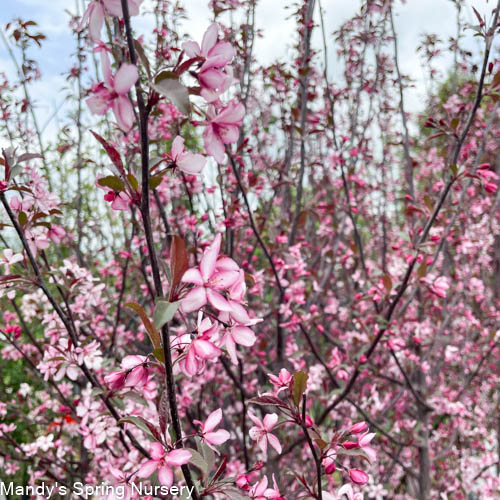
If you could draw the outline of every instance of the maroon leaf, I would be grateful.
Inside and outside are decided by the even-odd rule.
[[[182,277],[189,266],[187,253],[185,244],[182,238],[176,235],[175,234],[172,238],[170,253],[171,286],[170,290],[169,301],[172,302],[178,300],[177,291],[179,285]]]
[[[122,161],[119,152],[104,139],[100,135],[93,131],[91,132],[94,136],[101,144],[107,153],[109,157],[121,174],[125,177],[126,175]]]

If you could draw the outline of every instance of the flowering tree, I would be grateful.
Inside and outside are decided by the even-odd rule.
[[[49,140],[40,128],[29,85],[42,76],[30,51],[45,40],[33,21],[16,20],[5,27],[5,43],[14,61],[21,61],[18,76],[4,75],[0,90],[4,147],[0,161],[1,241],[1,317],[0,480],[33,485],[43,483],[78,498],[77,480],[88,486],[110,485],[98,498],[195,498],[265,499],[452,498],[498,498],[500,420],[498,416],[500,268],[498,174],[500,66],[496,46],[500,2],[489,12],[474,11],[478,24],[469,28],[483,44],[478,56],[461,45],[463,1],[457,0],[457,35],[447,46],[434,35],[426,36],[418,48],[431,86],[420,114],[407,113],[408,80],[399,67],[397,20],[395,0],[370,0],[328,40],[320,1],[298,0],[289,5],[297,27],[291,59],[263,67],[255,50],[256,39],[264,35],[256,24],[257,1],[211,0],[213,19],[195,41],[182,36],[180,21],[191,12],[176,1],[153,1],[154,36],[134,30],[134,21],[148,8],[139,0],[92,0],[69,21],[77,43],[75,63],[67,77],[73,98],[71,114]],[[332,79],[328,50],[334,42],[342,74]],[[455,66],[443,73],[436,59],[441,52],[451,52]]]

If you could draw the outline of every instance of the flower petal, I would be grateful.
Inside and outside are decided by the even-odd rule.
[[[268,433],[267,436],[270,445],[275,449],[278,454],[281,454],[282,450],[281,444],[280,443],[278,439],[275,435]]]
[[[165,465],[160,468],[158,472],[158,479],[159,481],[162,485],[170,487],[172,485],[173,481],[173,472],[171,468]]]
[[[112,108],[118,125],[124,132],[128,132],[132,128],[135,118],[133,111],[132,105],[129,100],[127,96],[118,96],[113,102]]]
[[[215,445],[220,445],[226,442],[230,437],[230,433],[223,429],[218,430],[218,431],[205,434],[205,438],[208,443]]]
[[[204,424],[203,431],[206,432],[210,432],[221,422],[222,418],[222,410],[219,408],[211,413],[206,420]]]
[[[182,277],[181,281],[185,283],[191,283],[199,286],[203,286],[203,279],[200,272],[198,268],[191,268],[186,271]]]
[[[101,4],[96,2],[92,2],[87,10],[89,19],[89,32],[91,39],[95,42],[99,42],[101,39],[101,34],[102,28],[104,24],[104,10]]]
[[[156,470],[158,468],[159,462],[154,460],[149,460],[142,465],[138,471],[136,475],[140,478],[147,478],[151,476]]]
[[[163,458],[165,454],[165,452],[164,448],[162,444],[158,442],[155,442],[150,445],[150,453],[153,459],[155,460],[159,460]]]
[[[210,359],[217,358],[221,354],[221,350],[212,343],[206,340],[198,339],[193,342],[193,348],[197,356],[198,356],[204,359]]]
[[[182,48],[186,54],[189,58],[193,58],[201,55],[201,50],[198,43],[193,41],[188,41],[181,44]]]
[[[204,135],[204,142],[205,148],[207,153],[213,157],[218,163],[223,163],[225,155],[225,150],[224,145],[220,138],[215,132],[213,127],[210,123],[205,130]]]
[[[182,449],[171,450],[166,456],[165,459],[165,463],[171,466],[178,466],[183,465],[188,463],[192,456],[192,455],[188,450]]]
[[[214,274],[217,258],[219,254],[220,250],[221,242],[221,235],[219,232],[212,243],[204,253],[200,265],[200,269],[202,277],[206,281]]]
[[[123,63],[115,75],[114,80],[114,88],[117,93],[121,95],[125,95],[137,81],[139,76],[138,70],[136,66],[128,63]]]
[[[182,299],[181,306],[181,310],[186,313],[194,311],[199,309],[204,306],[207,302],[207,296],[205,288],[201,287],[197,287],[192,290]]]
[[[201,50],[201,54],[206,58],[210,49],[217,43],[218,31],[218,27],[217,23],[212,23],[207,30],[204,35],[202,41]]]
[[[216,309],[220,311],[227,311],[227,312],[231,311],[231,306],[227,300],[220,294],[212,289],[208,288],[206,291],[208,302]]]
[[[188,174],[192,175],[199,174],[205,165],[206,163],[206,159],[203,155],[199,154],[186,153],[181,156],[181,158],[177,159],[176,164],[178,168]]]
[[[271,431],[276,424],[278,420],[278,416],[276,413],[266,414],[263,420],[263,426],[266,431]]]
[[[232,328],[232,336],[234,340],[238,344],[243,345],[249,347],[255,345],[256,337],[253,331],[249,328],[245,326],[236,326]]]

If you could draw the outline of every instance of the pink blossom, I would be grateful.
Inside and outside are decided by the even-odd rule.
[[[10,274],[10,266],[11,266],[23,260],[23,255],[19,253],[15,254],[12,249],[7,248],[3,252],[3,257],[0,258],[0,265],[3,265],[5,274]]]
[[[146,356],[134,355],[124,357],[121,363],[122,370],[111,372],[104,377],[106,384],[113,390],[121,389],[123,387],[141,387],[147,384],[149,376],[147,365],[148,358]]]
[[[189,344],[184,358],[180,363],[181,370],[188,376],[193,376],[199,373],[202,369],[206,360],[211,359],[215,359],[220,356],[221,351],[212,341],[213,336],[217,335],[218,329],[218,322],[213,322],[208,318],[204,318],[201,310],[198,315],[197,326],[197,337],[191,340],[191,335],[187,334],[180,337],[180,343]]]
[[[237,142],[239,135],[239,126],[241,125],[245,110],[244,106],[236,101],[232,100],[216,114],[215,110],[212,106],[208,112],[209,121],[204,133],[204,140],[207,153],[214,157],[215,160],[220,163],[224,161],[225,145]]]
[[[274,473],[272,476],[273,478],[273,488],[268,488],[264,493],[267,499],[268,498],[274,500],[285,500],[285,499],[280,493],[276,480]]]
[[[184,145],[184,140],[181,136],[177,136],[173,141],[170,153],[170,158],[175,168],[176,168],[190,175],[199,174],[205,165],[207,159],[200,154],[194,154],[186,151]]]
[[[238,272],[238,277],[228,290],[227,294],[227,298],[231,308],[229,314],[236,322],[248,326],[261,322],[263,320],[257,318],[251,319],[242,304],[245,299],[246,293],[245,273],[240,269]]]
[[[449,288],[449,284],[447,279],[442,276],[433,281],[430,288],[435,295],[436,295],[442,298],[446,298],[446,293]]]
[[[32,229],[26,229],[24,233],[27,242],[30,249],[33,254],[37,254],[37,250],[43,250],[47,249],[50,245],[50,241],[47,237],[47,233],[45,229],[41,229],[40,227],[36,227]]]
[[[98,182],[103,176],[99,173],[96,178],[95,183],[96,187],[104,191],[105,191],[104,200],[111,203],[111,209],[118,211],[124,211],[128,210],[130,205],[132,201],[128,193],[125,191],[116,192],[107,186],[103,186]]]
[[[201,49],[197,42],[191,41],[185,42],[181,45],[187,56],[191,58],[198,57],[204,59],[197,76],[202,88],[210,90],[221,89],[225,87],[233,80],[232,76],[225,73],[220,70],[233,59],[235,52],[233,48],[229,42],[218,42],[218,27],[217,23],[213,23],[207,30],[203,37]]]
[[[281,454],[282,449],[279,441],[277,437],[270,433],[277,423],[278,419],[278,415],[274,413],[266,415],[262,421],[257,418],[251,411],[248,414],[251,420],[255,423],[254,427],[250,428],[249,433],[251,439],[256,440],[259,446],[267,457],[267,443],[271,444],[278,454]]]
[[[253,500],[266,500],[266,494],[268,483],[268,479],[264,476],[259,482],[252,486],[248,492],[248,493]]]
[[[203,441],[218,454],[219,454],[218,450],[213,447],[225,443],[230,437],[230,433],[224,429],[220,429],[216,431],[213,430],[218,426],[222,419],[222,410],[218,409],[210,414],[204,423],[194,419],[194,423],[200,425],[201,429],[200,433]]]
[[[192,455],[188,450],[182,449],[175,449],[167,453],[166,453],[163,445],[158,442],[150,444],[150,454],[152,459],[143,463],[137,473],[137,477],[142,478],[148,478],[158,469],[158,480],[162,485],[170,487],[173,482],[173,474],[172,467],[176,466],[180,466],[188,463]]]
[[[285,368],[281,368],[280,372],[278,377],[269,373],[268,375],[271,383],[277,388],[276,394],[278,394],[284,390],[287,390],[292,379],[292,375]]]
[[[129,479],[130,474],[128,474],[114,467],[110,466],[109,471],[115,481],[115,486],[119,485],[123,486],[123,495],[118,495],[118,489],[116,488],[110,491],[109,495],[105,497],[105,500],[129,500],[133,495],[133,490],[130,484]]]
[[[238,266],[233,260],[226,257],[219,257],[221,242],[221,235],[218,234],[211,245],[205,251],[200,264],[199,268],[192,268],[187,270],[183,276],[182,282],[195,284],[195,287],[182,299],[181,308],[184,312],[191,312],[199,309],[208,303],[216,309],[220,311],[231,311],[231,306],[227,300],[219,292],[219,290],[227,290],[234,282],[238,277]]]
[[[122,18],[123,17],[123,13],[121,5],[121,0],[92,0],[89,4],[77,28],[81,30],[86,23],[89,22],[89,32],[91,37],[94,42],[99,42],[101,39],[101,33],[104,22],[105,13],[108,13],[114,16]],[[143,0],[128,0],[129,14],[132,16],[138,15],[140,6]]]
[[[351,426],[350,432],[354,434],[356,434],[361,433],[367,430],[367,424],[363,421],[361,422],[359,422]]]
[[[219,319],[227,324],[224,330],[224,335],[222,341],[226,348],[233,364],[238,364],[236,348],[236,345],[242,345],[248,347],[250,347],[254,345],[256,341],[256,337],[253,331],[248,327],[244,325],[238,324],[232,321],[228,313],[220,313]]]
[[[322,464],[324,468],[326,474],[331,474],[335,472],[336,468],[335,460],[334,457],[328,456],[322,460]]]
[[[368,482],[369,478],[368,474],[361,470],[357,469],[349,469],[349,476],[351,480],[354,484],[360,485],[364,485]]]
[[[127,94],[138,79],[139,75],[136,66],[128,63],[123,63],[114,76],[112,75],[110,61],[107,53],[104,49],[101,53],[101,62],[104,80],[92,88],[94,95],[86,100],[87,105],[92,113],[100,115],[105,114],[111,107],[119,126],[123,131],[127,132],[131,129],[135,119],[132,105]]]
[[[57,244],[61,242],[62,238],[66,235],[66,231],[60,226],[53,224],[52,224],[48,232],[48,237],[50,238],[52,242]]]

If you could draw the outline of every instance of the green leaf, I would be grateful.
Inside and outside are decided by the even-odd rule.
[[[180,305],[180,301],[173,302],[169,302],[164,300],[161,300],[156,303],[153,319],[154,325],[157,329],[160,329],[173,318]]]
[[[130,391],[122,395],[124,399],[126,398],[134,401],[144,406],[148,406],[148,404],[146,400],[136,392],[132,391]]]
[[[225,495],[232,500],[249,500],[250,497],[249,497],[244,494],[243,494],[241,490],[237,490],[233,488],[229,489],[225,489],[224,492]]]
[[[130,423],[134,425],[143,431],[147,434],[154,439],[156,439],[155,437],[151,431],[147,421],[141,417],[135,416],[128,416],[121,419],[117,422],[119,424]]]
[[[207,470],[210,471],[213,469],[215,463],[216,457],[214,451],[203,442],[199,442],[199,448],[201,448],[201,453],[207,465]]]
[[[108,187],[117,192],[125,190],[125,186],[122,180],[115,176],[108,176],[98,179],[98,184],[104,187]]]
[[[24,226],[27,224],[28,220],[27,215],[24,211],[20,211],[18,217],[19,224],[22,226]]]
[[[137,179],[133,174],[129,173],[128,175],[127,173],[127,179],[130,185],[133,189],[134,191],[138,191],[139,187]]]
[[[178,109],[182,113],[187,116],[189,116],[191,111],[188,89],[184,85],[180,83],[178,75],[169,71],[161,71],[154,79],[153,88],[160,94],[168,98]]]
[[[163,176],[161,175],[156,176],[150,177],[149,182],[150,189],[156,189],[160,184],[163,178]]]
[[[293,378],[292,397],[294,402],[297,407],[299,407],[300,402],[304,393],[307,388],[307,384],[308,374],[302,371],[299,371],[294,374]]]
[[[423,262],[419,267],[417,271],[417,275],[420,279],[425,277],[427,273],[427,266],[425,262]]]
[[[161,348],[158,348],[154,349],[153,354],[157,360],[163,363],[165,363],[165,360],[163,348],[159,347]]]
[[[449,168],[456,177],[458,170],[457,165],[453,164],[451,164]]]
[[[207,476],[209,471],[207,462],[205,460],[199,452],[191,448],[187,448],[187,450],[191,453],[191,457],[190,462],[203,472],[204,475]]]

